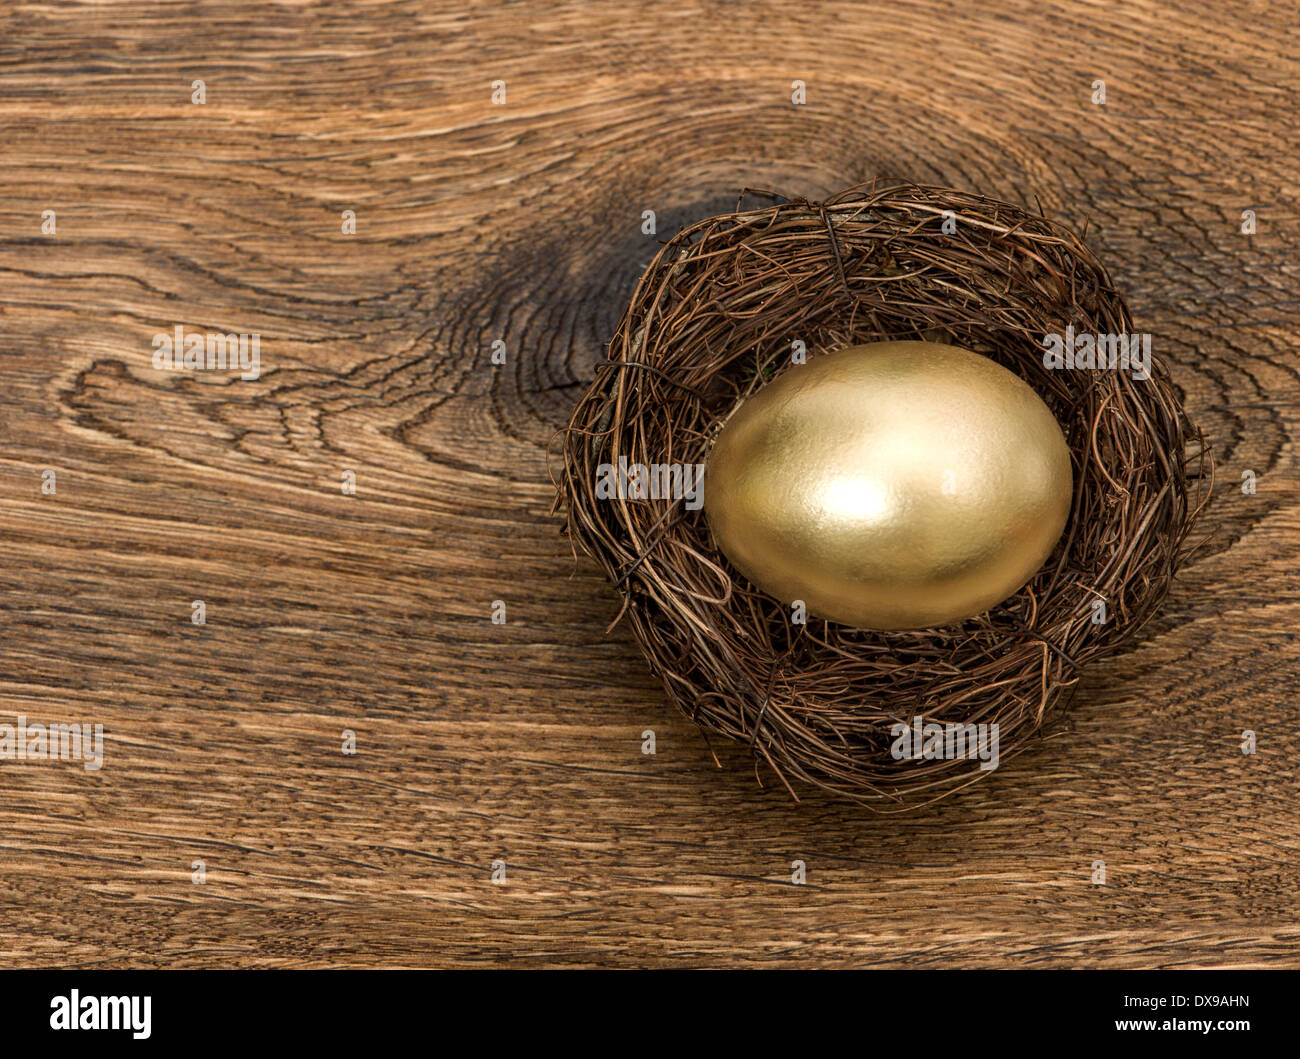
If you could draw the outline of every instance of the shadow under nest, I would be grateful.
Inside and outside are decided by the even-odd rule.
[[[943,187],[855,187],[820,204],[801,199],[702,220],[666,243],[642,277],[589,387],[559,436],[558,501],[571,542],[597,560],[624,600],[621,612],[670,699],[706,733],[745,743],[797,798],[792,780],[804,781],[884,811],[915,807],[989,774],[976,759],[895,759],[891,729],[921,715],[927,723],[998,724],[1001,761],[1018,752],[1063,703],[1085,664],[1119,648],[1153,616],[1190,551],[1189,532],[1209,497],[1213,464],[1200,433],[1185,418],[1165,367],[1153,356],[1148,380],[1117,369],[1050,370],[1043,365],[1044,334],[1133,334],[1131,315],[1101,264],[1071,230],[1013,205]],[[1028,382],[1056,416],[1071,450],[1075,490],[1066,530],[1050,558],[1026,587],[983,615],[947,627],[905,632],[872,632],[814,618],[796,625],[789,607],[756,589],[718,552],[702,510],[688,510],[681,500],[604,499],[595,492],[600,464],[705,464],[713,437],[738,403],[790,364],[792,343],[804,342],[808,357],[887,338],[944,341],[988,356]]]

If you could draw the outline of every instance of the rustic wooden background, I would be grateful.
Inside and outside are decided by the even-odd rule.
[[[1298,366],[1300,22],[1292,5],[1257,3],[924,2],[610,5],[584,2],[14,3],[0,13],[0,721],[98,721],[107,731],[105,766],[0,761],[0,966],[466,966],[471,965],[1300,966],[1300,811]],[[670,711],[624,630],[605,635],[616,597],[558,535],[544,458],[656,242],[641,233],[642,210],[656,210],[660,236],[732,204],[744,184],[818,196],[873,176],[949,184],[1041,207],[1088,232],[1215,445],[1220,472],[1207,547],[1141,646],[1089,671],[1066,729],[956,799],[901,819],[757,784],[743,750],[723,751],[720,771],[691,724]],[[262,377],[155,371],[150,336],[175,327],[261,333]],[[1258,754],[1240,752],[1242,730],[1258,732]]]

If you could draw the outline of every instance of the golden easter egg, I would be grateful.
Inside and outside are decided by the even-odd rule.
[[[1025,381],[987,357],[947,344],[903,340],[855,346],[793,365],[739,406],[722,427],[706,462],[704,509],[720,551],[754,585],[790,606],[802,599],[809,615],[872,630],[926,629],[980,614],[1019,591],[1043,565],[1062,534],[1071,506],[1073,483],[1069,449],[1054,415]]]

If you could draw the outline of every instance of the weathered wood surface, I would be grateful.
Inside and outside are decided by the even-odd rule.
[[[1297,410],[1298,32],[1293,8],[1265,3],[722,4],[420,3],[11,4],[0,24],[0,721],[103,723],[105,764],[0,761],[0,966],[787,965],[1300,965],[1300,886]],[[656,242],[640,232],[642,210],[657,210],[660,234],[731,205],[743,185],[820,195],[873,176],[943,183],[1031,204],[1087,230],[1215,445],[1220,474],[1208,546],[1139,647],[1090,671],[1064,731],[957,798],[906,818],[878,817],[811,793],[797,806],[778,785],[758,790],[744,751],[720,748],[721,772],[690,722],[670,712],[623,629],[606,635],[616,597],[558,536],[544,458]],[[261,334],[261,377],[154,370],[151,336],[175,328]],[[791,861],[807,862],[807,886],[791,885]],[[1242,730],[1258,732],[1258,754],[1240,752]],[[342,730],[356,731],[358,754],[341,754]],[[644,729],[657,732],[657,755],[640,753]]]

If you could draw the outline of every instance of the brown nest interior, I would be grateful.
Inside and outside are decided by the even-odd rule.
[[[1048,333],[1132,334],[1134,322],[1104,269],[1078,236],[1060,225],[1014,205],[942,187],[856,187],[821,203],[799,199],[701,220],[667,242],[642,277],[586,393],[558,438],[561,450],[553,471],[570,541],[596,559],[624,600],[616,621],[626,621],[670,699],[705,732],[743,743],[792,793],[800,780],[885,810],[912,807],[989,774],[976,759],[898,760],[891,753],[896,723],[998,723],[1001,762],[1020,750],[1063,704],[1086,663],[1118,648],[1152,617],[1190,551],[1189,532],[1209,495],[1213,467],[1201,435],[1187,420],[1156,347],[1148,380],[1114,369],[1048,370],[1042,360]],[[702,510],[688,510],[681,500],[602,499],[596,489],[601,464],[705,464],[713,435],[739,402],[789,365],[794,342],[803,342],[809,359],[848,345],[888,339],[942,340],[986,355],[1024,378],[1055,413],[1072,451],[1075,489],[1070,519],[1055,552],[1025,589],[976,619],[920,632],[871,632],[813,618],[793,625],[790,608],[753,587],[717,550]]]

